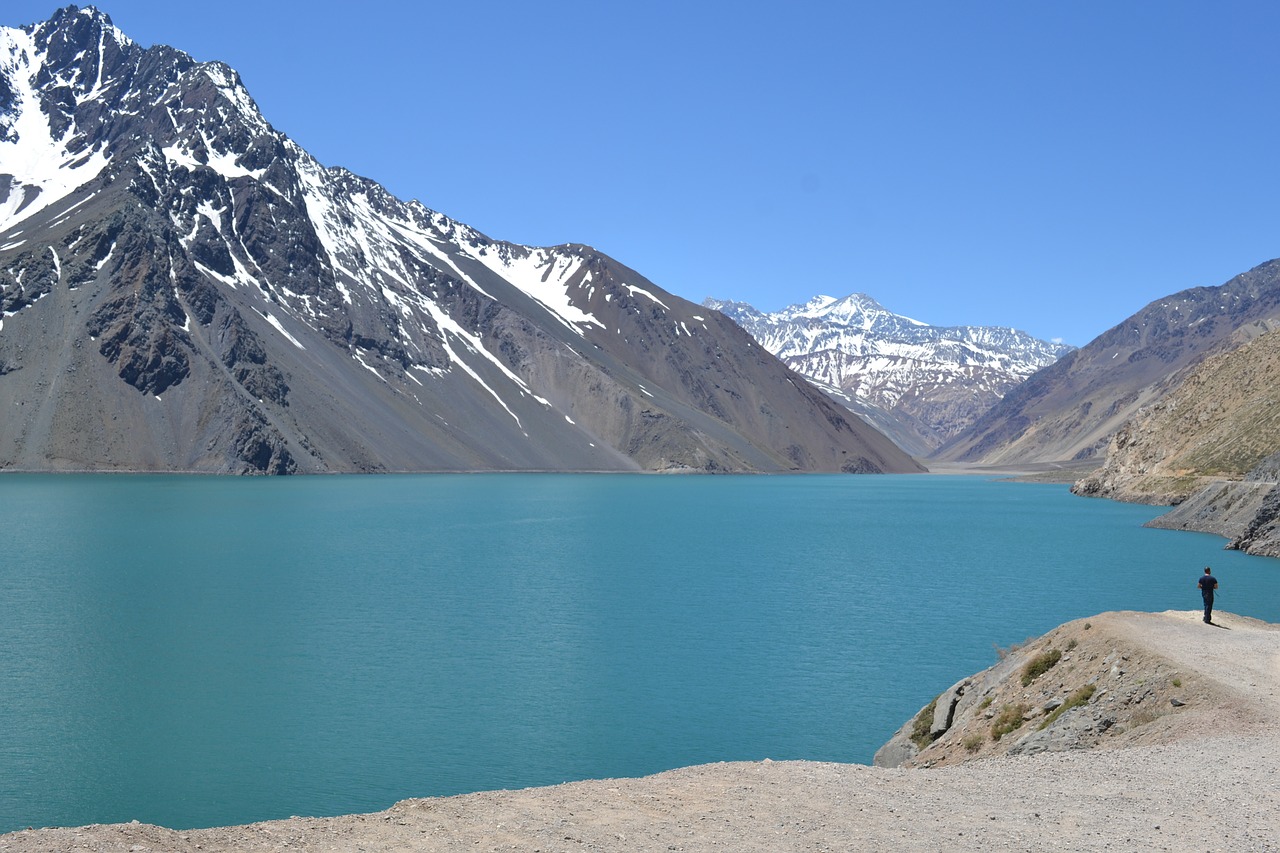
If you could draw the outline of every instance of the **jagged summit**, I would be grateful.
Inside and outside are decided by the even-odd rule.
[[[182,470],[224,472],[490,470],[906,471],[920,468],[882,436],[842,410],[758,347],[729,320],[667,293],[620,263],[586,246],[526,247],[496,240],[339,167],[325,167],[267,122],[233,68],[160,45],[143,49],[95,9],[66,7],[43,24],[0,30],[0,403],[0,470]]]
[[[842,298],[823,295],[816,296],[807,303],[789,306],[776,314],[777,318],[786,320],[809,319],[868,327],[881,323],[891,317],[895,323],[902,322],[922,326],[926,324],[891,312],[869,295],[861,293],[855,293]]]
[[[59,50],[59,46],[86,45],[106,38],[118,46],[132,45],[133,41],[116,26],[108,14],[93,5],[82,7],[68,5],[55,11],[48,21],[25,26],[19,29],[33,34],[39,47],[66,66],[75,54],[68,54]]]
[[[744,303],[706,299],[703,304],[725,312],[788,365],[822,386],[852,409],[860,413],[914,454],[925,455],[970,425],[1011,388],[1073,348],[1044,341],[1012,328],[976,326],[937,327],[893,313],[866,294],[856,293],[840,299],[824,295],[767,315]]]

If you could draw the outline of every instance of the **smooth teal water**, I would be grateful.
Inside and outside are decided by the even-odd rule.
[[[1219,608],[1272,620],[1280,613],[1280,562],[1223,551],[1221,538],[1141,528],[1159,509],[1075,498],[1062,486],[999,483],[967,477],[489,475],[275,478],[1,476],[0,637],[0,829],[137,820],[183,828],[284,817],[379,810],[402,798],[656,772],[702,762],[766,758],[865,762],[902,722],[953,681],[995,662],[994,650],[1081,616],[1114,609],[1196,609],[1195,578],[1206,563],[1222,578]]]

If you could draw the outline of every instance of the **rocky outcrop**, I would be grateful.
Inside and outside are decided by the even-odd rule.
[[[1147,527],[1208,533],[1232,540],[1239,540],[1250,528],[1275,488],[1275,484],[1239,481],[1211,483],[1200,488],[1190,496],[1180,501],[1172,510],[1147,523]]]
[[[1263,499],[1243,532],[1232,540],[1228,547],[1260,556],[1280,557],[1280,485],[1272,485]]]
[[[1204,706],[1213,687],[1164,656],[1159,650],[1136,640],[1116,613],[1067,623],[1043,636],[998,653],[1001,660],[985,671],[963,679],[942,693],[903,726],[875,755],[874,764],[885,767],[935,767],[995,756],[1076,750],[1133,743],[1157,737],[1184,711]]]

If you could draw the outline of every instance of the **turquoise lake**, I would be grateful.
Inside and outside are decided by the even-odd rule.
[[[0,475],[3,545],[0,573],[0,830],[133,820],[181,828],[385,809],[398,799],[651,773],[696,763],[771,758],[869,763],[875,749],[937,692],[996,661],[995,649],[1102,610],[1197,610],[1196,576],[1210,564],[1222,582],[1218,608],[1274,621],[1280,613],[1280,561],[1225,552],[1220,537],[1143,529],[1162,509],[1077,498],[1064,487],[945,476],[666,477],[633,475],[458,475],[278,478]]]

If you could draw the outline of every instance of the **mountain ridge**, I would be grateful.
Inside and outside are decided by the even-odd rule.
[[[339,167],[325,167],[265,121],[235,71],[222,62],[199,62],[168,46],[141,49],[97,10],[70,6],[44,23],[0,31],[0,405],[17,414],[0,427],[0,470],[174,470],[275,473],[340,470],[917,471],[919,464],[766,355],[734,323],[665,292],[633,270],[586,246],[526,247],[498,241]]]
[[[1280,324],[1280,261],[1273,260],[1259,265],[1221,285],[1187,289],[1152,302],[1093,341],[1038,372],[1009,393],[965,431],[941,446],[932,456],[936,460],[977,464],[1020,464],[1098,460],[1113,435],[1143,407],[1153,404],[1166,392],[1169,377],[1219,351],[1240,345]]]
[[[1168,378],[1166,390],[1156,402],[1140,410],[1111,439],[1103,466],[1077,482],[1071,490],[1078,495],[1142,503],[1175,505],[1172,511],[1149,522],[1147,526],[1212,533],[1229,539],[1227,547],[1262,556],[1280,556],[1280,388],[1273,377],[1280,376],[1280,332],[1277,328],[1241,345],[1218,352]]]

